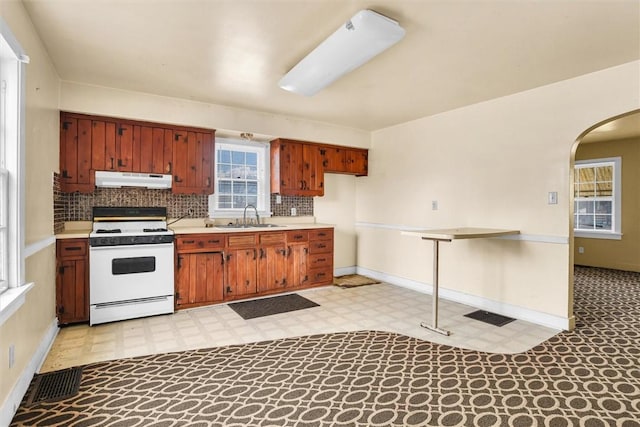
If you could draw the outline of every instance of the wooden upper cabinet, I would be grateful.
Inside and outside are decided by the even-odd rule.
[[[324,196],[324,170],[322,166],[322,157],[317,145],[286,139],[277,139],[271,142],[271,192],[291,196]]]
[[[331,147],[327,146],[320,148],[323,159],[323,165],[325,172],[336,173],[344,173],[346,170],[345,155],[346,149],[342,147]]]
[[[357,176],[364,176],[368,175],[368,150],[364,149],[346,149],[345,160],[347,173],[355,174]]]
[[[60,138],[60,179],[62,190],[68,192],[92,192],[94,187],[94,175],[91,170],[92,158],[92,121],[88,119],[61,117]]]
[[[173,133],[173,182],[172,189],[173,193],[188,194],[211,194],[214,190],[214,132],[201,132],[182,130],[174,130]]]
[[[368,173],[368,150],[364,149],[333,146],[321,146],[321,151],[323,159],[323,165],[325,172],[333,173],[348,174],[359,176],[366,176]]]
[[[92,192],[95,188],[95,171],[115,171],[174,175],[173,193],[210,194],[214,191],[214,130],[190,128],[135,121],[61,112],[60,149],[60,169],[62,190],[66,192]],[[180,164],[176,172],[176,163]]]

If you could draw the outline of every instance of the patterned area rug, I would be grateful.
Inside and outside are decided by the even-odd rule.
[[[319,335],[208,349],[133,358],[85,365],[78,395],[61,401],[20,406],[12,425],[117,426],[219,426],[371,426],[375,425],[490,426],[603,426],[638,427],[640,418],[640,274],[589,268],[576,268],[575,331],[562,333],[527,352],[515,355],[483,353],[440,345],[392,333],[368,331]]]

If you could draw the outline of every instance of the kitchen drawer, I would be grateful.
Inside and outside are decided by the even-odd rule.
[[[242,233],[240,234],[235,234],[229,235],[227,239],[228,242],[227,247],[232,248],[255,247],[257,243],[257,234],[251,233]]]
[[[308,260],[308,268],[312,269],[319,268],[331,268],[333,259],[333,254],[329,253],[321,253],[319,254],[313,254],[309,255]]]
[[[222,249],[225,245],[225,236],[220,234],[211,234],[209,235],[202,235],[180,236],[176,238],[176,247],[178,252],[183,252],[193,250],[208,249]]]
[[[309,254],[326,253],[333,253],[333,240],[321,240],[319,241],[311,241],[309,244]]]
[[[328,240],[333,239],[333,229],[317,229],[315,230],[310,230],[309,233],[309,240]]]
[[[262,245],[279,244],[283,244],[285,241],[287,235],[283,232],[272,232],[268,233],[261,233],[259,236],[259,243]]]
[[[66,257],[83,257],[87,255],[88,239],[66,239],[64,240],[59,240],[57,243],[57,256],[61,258]]]
[[[331,269],[327,268],[321,268],[319,269],[309,269],[308,274],[309,284],[315,285],[322,284],[329,284],[333,282],[333,273]]]
[[[291,243],[306,242],[309,240],[309,232],[305,230],[300,230],[298,231],[288,231],[287,234],[287,243]]]

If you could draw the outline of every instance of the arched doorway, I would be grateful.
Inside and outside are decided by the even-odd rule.
[[[607,119],[584,131],[576,140],[572,148],[571,159],[570,200],[570,301],[573,306],[573,274],[575,265],[580,265],[640,272],[640,109]]]

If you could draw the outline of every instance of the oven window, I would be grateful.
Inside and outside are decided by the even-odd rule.
[[[112,259],[112,274],[115,275],[129,274],[149,272],[155,271],[156,267],[156,257],[150,256],[152,257],[142,257],[120,258]]]

